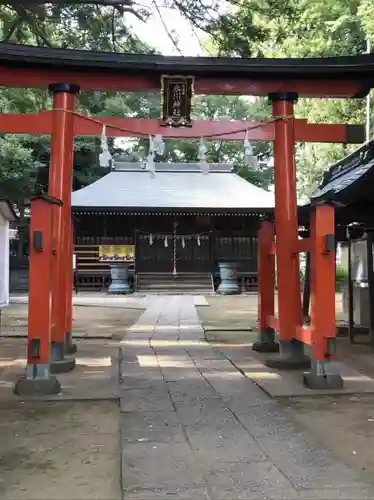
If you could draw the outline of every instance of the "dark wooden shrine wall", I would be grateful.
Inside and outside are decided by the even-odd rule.
[[[245,216],[197,216],[143,215],[139,216],[120,214],[78,214],[74,216],[75,222],[75,249],[78,273],[89,275],[110,273],[108,264],[99,261],[99,244],[114,244],[135,245],[136,253],[135,272],[173,272],[173,230],[176,222],[176,248],[177,272],[218,272],[218,262],[224,260],[236,260],[239,265],[239,274],[251,276],[257,273],[257,230],[259,222],[257,217]],[[167,247],[164,242],[165,236],[168,241]],[[197,245],[197,234],[201,240]],[[152,244],[150,244],[150,234],[152,234]]]
[[[91,243],[104,244],[108,241],[114,243],[123,239],[134,238],[136,231],[147,233],[172,233],[176,221],[178,234],[201,234],[208,231],[214,232],[218,235],[226,236],[237,235],[247,235],[256,236],[259,224],[258,218],[253,216],[191,216],[185,215],[181,216],[163,215],[142,215],[138,216],[118,214],[109,215],[101,214],[74,214],[76,242],[90,241]]]
[[[239,272],[247,273],[257,272],[257,237],[255,236],[236,235],[224,236],[216,235],[216,236],[213,242],[214,248],[214,255],[215,261],[233,260],[239,262]]]

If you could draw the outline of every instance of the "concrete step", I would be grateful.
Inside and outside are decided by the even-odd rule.
[[[184,284],[188,286],[193,285],[206,284],[210,284],[212,280],[206,280],[186,281],[180,281],[168,280],[164,279],[162,280],[138,280],[138,283],[145,284],[167,284],[179,286],[184,285]]]
[[[159,285],[144,285],[140,287],[138,285],[138,291],[141,290],[154,290],[156,291],[163,290],[167,289],[172,291],[175,290],[180,290],[184,291],[189,292],[196,290],[210,290],[213,288],[210,286],[171,286],[167,284],[161,284]]]
[[[192,284],[194,283],[187,284],[179,283],[181,284],[167,283],[144,283],[142,284],[138,284],[138,287],[145,288],[155,288],[153,289],[162,288],[169,288],[174,289],[178,288],[183,289],[192,289],[207,288],[211,288],[211,284],[207,283],[203,284]]]
[[[153,287],[151,288],[145,287],[140,288],[136,291],[143,293],[144,292],[153,292],[160,293],[165,291],[176,292],[183,292],[193,294],[198,292],[199,293],[203,291],[212,291],[212,288],[205,287],[204,289],[203,287],[197,288],[191,288],[187,289],[185,288],[181,288],[161,287],[157,288]]]
[[[137,291],[143,293],[184,293],[188,294],[195,293],[200,293],[200,294],[213,292],[211,274],[203,273],[179,274],[175,275],[163,273],[145,273],[137,275]]]
[[[184,282],[205,280],[203,281],[210,281],[211,277],[210,275],[175,275],[177,276],[160,274],[161,275],[153,274],[155,275],[143,274],[138,274],[137,277],[138,281],[150,280],[155,281],[163,280],[172,281],[180,281]]]
[[[186,291],[176,290],[172,290],[166,289],[168,290],[162,290],[158,291],[150,290],[149,291],[145,290],[138,290],[138,293],[140,293],[148,295],[184,295],[188,296],[195,295],[211,295],[215,293],[212,289],[206,290]]]

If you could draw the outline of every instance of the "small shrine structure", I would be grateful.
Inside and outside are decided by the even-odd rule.
[[[110,268],[120,268],[119,263],[126,264],[135,291],[164,290],[178,282],[178,288],[187,287],[187,282],[197,291],[202,288],[209,292],[221,285],[226,293],[238,291],[236,282],[229,286],[221,283],[221,269],[231,267],[242,288],[246,290],[255,288],[257,280],[257,233],[262,217],[274,211],[274,194],[254,185],[237,175],[230,164],[207,164],[203,167],[197,163],[175,164],[155,163],[155,172],[148,172],[141,163],[117,163],[112,171],[94,183],[72,193],[72,206],[74,221],[76,264],[76,287],[88,286],[105,288],[110,282]],[[109,286],[109,291],[125,293],[129,291],[126,279],[122,280],[121,289],[115,272],[115,283]]]
[[[347,320],[345,324],[338,325],[340,330],[347,331],[352,343],[359,341],[374,343],[374,280],[373,257],[374,225],[374,194],[372,188],[374,180],[374,139],[362,145],[354,152],[331,166],[325,174],[323,181],[319,189],[312,198],[312,203],[329,203],[335,206],[335,224],[336,238],[342,248],[342,266],[347,272],[346,286],[343,287],[343,307]]]

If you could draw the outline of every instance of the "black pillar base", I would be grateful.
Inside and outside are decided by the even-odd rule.
[[[310,359],[306,356],[300,359],[294,359],[291,357],[284,357],[280,355],[279,357],[267,359],[264,364],[270,368],[281,370],[301,370],[310,368]]]
[[[316,390],[339,390],[343,388],[343,380],[339,372],[338,364],[336,362],[327,360],[324,361],[320,360],[312,360],[310,372],[304,374],[303,380],[306,387]]]
[[[66,332],[65,337],[65,348],[64,350],[65,354],[75,354],[77,351],[77,346],[74,342],[73,344],[72,333],[70,332]]]
[[[267,329],[269,330],[259,332],[258,340],[254,342],[252,346],[252,350],[256,352],[270,353],[274,353],[279,352],[279,344],[275,342],[275,335],[273,329]]]
[[[64,358],[64,359],[51,362],[50,368],[51,372],[51,373],[56,374],[67,373],[71,371],[75,368],[76,364],[76,360],[73,358]]]
[[[343,389],[344,383],[343,385],[343,380],[340,374],[317,375],[316,373],[310,372],[304,374],[303,379],[304,385],[310,389],[319,390],[338,390]]]
[[[50,372],[55,374],[62,373],[67,373],[75,368],[75,358],[65,358],[65,342],[52,342],[51,351],[51,357]]]
[[[71,344],[66,344],[65,347],[65,354],[69,355],[77,353],[77,345],[73,343]]]
[[[265,365],[271,368],[281,370],[296,370],[309,369],[311,362],[309,357],[304,354],[304,344],[296,340],[292,340],[288,341],[280,341],[279,346],[279,350],[280,354],[278,357],[270,358],[265,361]]]
[[[57,394],[61,391],[61,386],[59,382],[56,377],[50,376],[49,378],[43,379],[29,379],[25,377],[20,378],[16,383],[14,387],[13,391],[16,395],[24,397],[43,396]]]
[[[279,352],[279,346],[280,345],[275,342],[269,343],[271,342],[263,342],[259,340],[255,342],[254,342],[252,346],[252,350],[256,352],[265,353],[275,353]]]

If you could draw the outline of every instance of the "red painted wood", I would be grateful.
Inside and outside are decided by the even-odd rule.
[[[234,120],[230,121],[224,120],[220,121],[196,120],[191,128],[174,129],[160,126],[159,120],[139,118],[94,117],[94,121],[75,115],[74,120],[74,131],[76,135],[99,136],[102,129],[102,123],[108,125],[107,134],[114,137],[137,137],[142,134],[149,135],[160,134],[164,137],[183,138],[199,138],[229,140],[243,140],[245,135],[244,129],[251,128],[248,133],[248,139],[254,141],[258,140],[269,141],[274,140],[274,123],[266,123]],[[52,111],[44,111],[37,114],[0,114],[0,133],[29,134],[39,135],[50,134],[52,129]],[[295,142],[321,142],[342,143],[346,142],[346,124],[312,124],[303,119],[296,119],[295,124]]]
[[[234,121],[222,120],[218,121],[204,120],[198,120],[194,121],[192,127],[184,128],[171,128],[161,126],[159,120],[128,118],[94,118],[96,122],[85,119],[77,116],[75,120],[75,135],[100,135],[102,127],[101,123],[113,125],[114,128],[107,127],[107,134],[111,136],[145,137],[160,134],[164,137],[176,138],[197,139],[203,137],[208,140],[215,138],[221,140],[243,140],[245,136],[245,130],[249,128],[248,137],[251,140],[259,140],[270,141],[274,139],[274,122],[268,123],[244,121]]]
[[[32,243],[30,243],[29,268],[29,291],[28,314],[28,364],[48,364],[50,360],[51,330],[51,316],[50,299],[52,275],[52,212],[53,206],[42,199],[34,199],[31,203],[30,234],[30,242],[33,242],[33,235],[34,231],[38,231],[42,232],[43,246],[42,250],[35,250]],[[33,356],[32,347],[34,341],[39,341],[40,345],[40,349],[39,356]]]
[[[294,338],[307,345],[312,345],[313,341],[313,333],[311,329],[307,327],[300,325],[301,326],[296,326],[295,336]]]
[[[72,299],[73,283],[74,278],[73,273],[73,226],[70,212],[66,226],[66,240],[65,238],[66,246],[66,265],[65,269],[66,277],[66,297],[65,295],[66,303],[65,331],[65,332],[72,334],[73,308],[73,303]],[[71,200],[69,208],[71,210]]]
[[[52,341],[58,343],[65,343],[66,308],[67,304],[65,293],[72,293],[71,289],[67,292],[68,282],[66,269],[72,265],[72,257],[68,255],[68,239],[67,230],[70,230],[73,154],[74,134],[73,136],[74,115],[61,110],[66,109],[71,111],[75,110],[76,95],[71,93],[57,92],[54,96],[53,124],[53,132],[51,138],[51,154],[49,176],[49,194],[63,201],[63,207],[55,207],[54,232],[57,248],[55,259],[52,301]]]
[[[334,98],[353,97],[360,91],[361,87],[360,82],[352,80],[335,81],[327,80],[315,80],[273,81],[256,79],[240,78],[224,78],[220,79],[216,78],[200,78],[196,79],[194,88],[196,93],[201,94],[226,95],[241,95],[266,96],[270,93],[283,92],[295,92],[299,94],[299,97],[329,97]]]
[[[294,114],[294,103],[290,100],[274,100],[273,105],[273,115],[289,117],[288,119],[277,121],[275,125],[274,158],[275,204],[276,259],[278,299],[279,335],[281,341],[290,340],[294,337],[296,325],[302,325],[299,265],[299,256],[293,253],[298,237],[296,179],[294,121],[292,118]]]
[[[324,360],[329,359],[327,345],[327,339],[336,337],[335,293],[336,284],[335,279],[335,251],[326,251],[325,246],[325,236],[335,232],[335,210],[333,206],[326,204],[316,206],[311,218],[311,239],[312,243],[311,256],[311,280],[310,284],[311,296],[311,321],[313,357],[318,360]]]
[[[258,246],[259,250],[258,255],[258,281],[259,285],[258,296],[258,315],[260,331],[261,333],[265,333],[268,329],[267,320],[268,316],[274,316],[275,309],[274,308],[275,271],[275,260],[274,255],[270,253],[274,238],[274,223],[267,221],[262,222],[262,223],[258,233]]]
[[[295,119],[295,142],[310,142],[333,143],[347,143],[347,124],[331,124],[309,123],[305,120]]]
[[[22,87],[26,88],[41,87],[48,87],[50,83],[63,82],[79,85],[84,90],[118,91],[131,92],[160,92],[160,78],[156,75],[140,75],[118,74],[118,71],[94,72],[86,72],[54,70],[46,70],[27,68],[0,68],[0,85],[8,87]],[[200,94],[233,95],[243,95],[266,96],[270,93],[281,91],[290,91],[297,92],[300,97],[353,97],[362,89],[359,81],[349,79],[336,81],[328,80],[309,79],[294,81],[271,81],[267,80],[231,77],[215,78],[202,78],[196,77],[194,87],[195,93]]]
[[[279,319],[276,317],[272,315],[269,315],[267,318],[266,323],[268,327],[277,332],[279,331]]]

